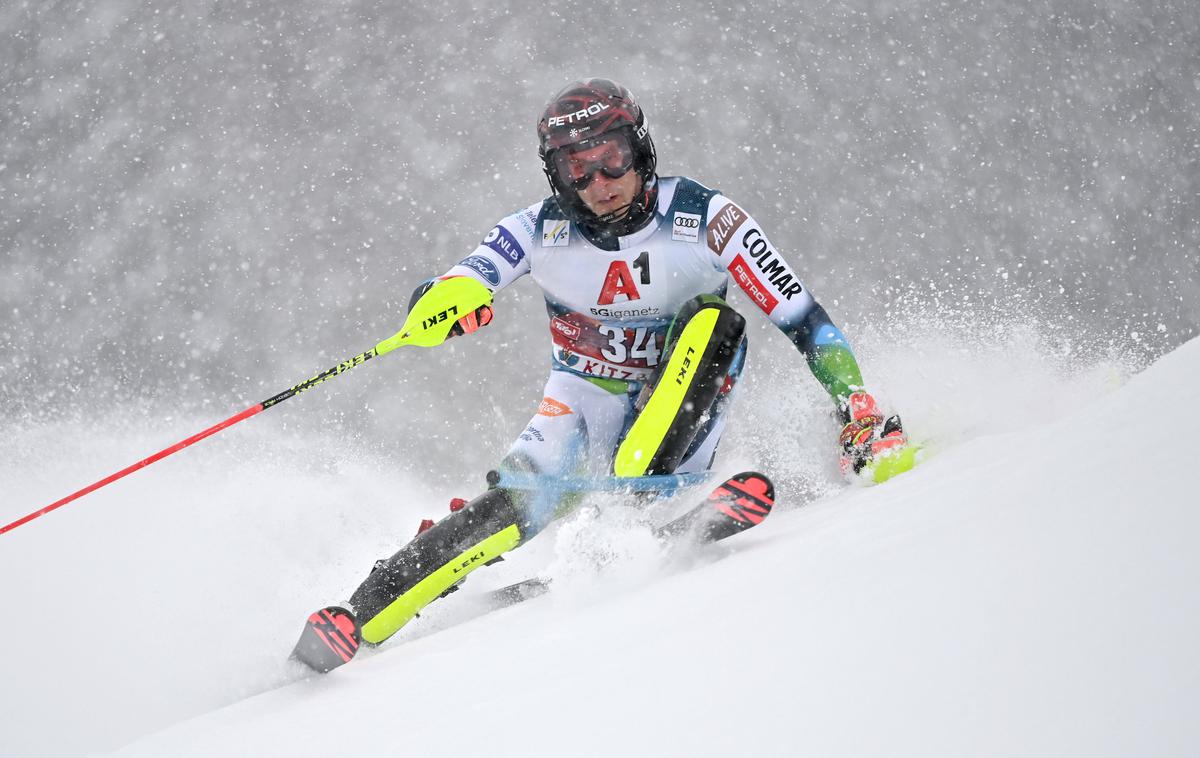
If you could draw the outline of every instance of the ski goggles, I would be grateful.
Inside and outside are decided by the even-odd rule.
[[[633,167],[634,161],[633,149],[625,135],[615,134],[604,136],[584,143],[555,151],[554,156],[554,165],[557,176],[566,185],[578,192],[590,185],[597,171],[610,179],[620,179]]]

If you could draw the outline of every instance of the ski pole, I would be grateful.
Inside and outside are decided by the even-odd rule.
[[[483,285],[467,277],[456,277],[439,281],[417,302],[400,331],[374,347],[240,412],[204,430],[0,528],[0,535],[69,503],[282,402],[335,376],[342,374],[374,357],[383,355],[405,344],[429,347],[442,343],[458,318],[492,302],[492,295]]]

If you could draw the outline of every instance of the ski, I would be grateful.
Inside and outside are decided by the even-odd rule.
[[[743,472],[732,476],[713,489],[706,499],[679,517],[656,530],[656,534],[664,540],[693,542],[702,544],[723,540],[761,523],[770,513],[774,503],[774,487],[769,478],[759,472]]]
[[[706,499],[679,517],[655,530],[656,535],[665,542],[701,544],[723,540],[761,523],[769,514],[774,504],[774,486],[765,475],[755,472],[742,472],[731,477],[713,489]],[[318,673],[326,673],[350,661],[363,643],[360,627],[352,613],[346,608],[331,606],[311,614],[290,656]],[[549,579],[533,578],[488,593],[485,598],[492,608],[507,607],[548,592]]]
[[[924,448],[919,445],[909,444],[897,450],[876,457],[865,464],[855,475],[860,482],[870,485],[883,483],[898,475],[909,471],[924,460],[925,455]]]
[[[321,673],[326,673],[350,660],[356,653],[361,643],[361,636],[357,622],[349,611],[341,607],[331,606],[315,612],[310,615],[290,657]]]
[[[655,530],[655,535],[664,542],[672,544],[705,544],[722,540],[740,533],[762,522],[770,513],[774,503],[774,485],[765,475],[755,472],[742,472],[731,477],[716,487],[706,499],[680,516]],[[486,593],[486,601],[490,608],[498,609],[517,604],[549,592],[551,582],[549,578],[533,577]]]
[[[484,597],[488,610],[496,610],[514,605],[539,596],[549,591],[551,583],[550,578],[538,577],[532,577],[486,593]]]

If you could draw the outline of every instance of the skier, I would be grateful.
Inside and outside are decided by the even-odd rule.
[[[439,282],[468,276],[496,293],[528,273],[545,294],[552,340],[552,368],[538,410],[501,461],[497,482],[512,474],[558,477],[578,474],[630,476],[708,471],[726,423],[726,412],[747,356],[743,319],[724,300],[731,279],[793,343],[830,396],[844,425],[839,439],[842,470],[849,474],[907,443],[898,417],[885,418],[865,386],[847,341],[751,215],[722,194],[686,177],[658,177],[656,155],[644,113],[626,88],[603,78],[570,83],[548,103],[537,125],[539,153],[552,196],[499,220],[470,255],[415,291],[413,301],[437,296]],[[420,534],[388,561],[381,561],[350,599],[356,637],[380,643],[473,570],[530,539],[555,517],[560,498],[552,493],[522,492],[499,485]],[[451,335],[473,333],[493,320],[493,309],[486,305],[459,318]]]

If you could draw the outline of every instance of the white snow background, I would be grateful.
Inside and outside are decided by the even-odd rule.
[[[918,469],[881,487],[844,488],[830,469],[829,440],[814,438],[794,465],[771,463],[781,484],[778,510],[759,528],[690,557],[665,559],[629,508],[582,509],[497,567],[484,570],[390,641],[325,677],[308,677],[284,660],[307,611],[345,597],[371,565],[407,538],[421,516],[441,513],[445,497],[371,453],[327,450],[318,439],[292,440],[264,415],[4,536],[0,558],[10,622],[0,627],[5,658],[0,754],[13,756],[100,754],[132,741],[118,756],[321,756],[347,749],[387,754],[594,755],[1195,755],[1200,742],[1200,620],[1198,515],[1177,412],[1199,403],[1200,341],[1190,341],[1126,383],[1124,367],[1109,359],[1066,373],[1027,342],[1029,331],[1013,330],[963,356],[951,349],[905,361],[897,344],[874,352],[892,368],[886,382],[916,429],[934,430],[933,455]],[[103,435],[96,429],[33,427],[0,473],[18,486],[4,504],[46,502],[67,486],[46,462],[84,460],[103,473],[180,436],[159,426]],[[556,577],[553,593],[512,608],[480,616],[479,592],[534,573]],[[725,452],[723,471],[752,462],[745,441]],[[958,401],[950,364],[969,384],[974,403]],[[1019,347],[1025,364],[1005,372],[1007,352]],[[738,412],[753,418],[760,404],[747,401]]]

